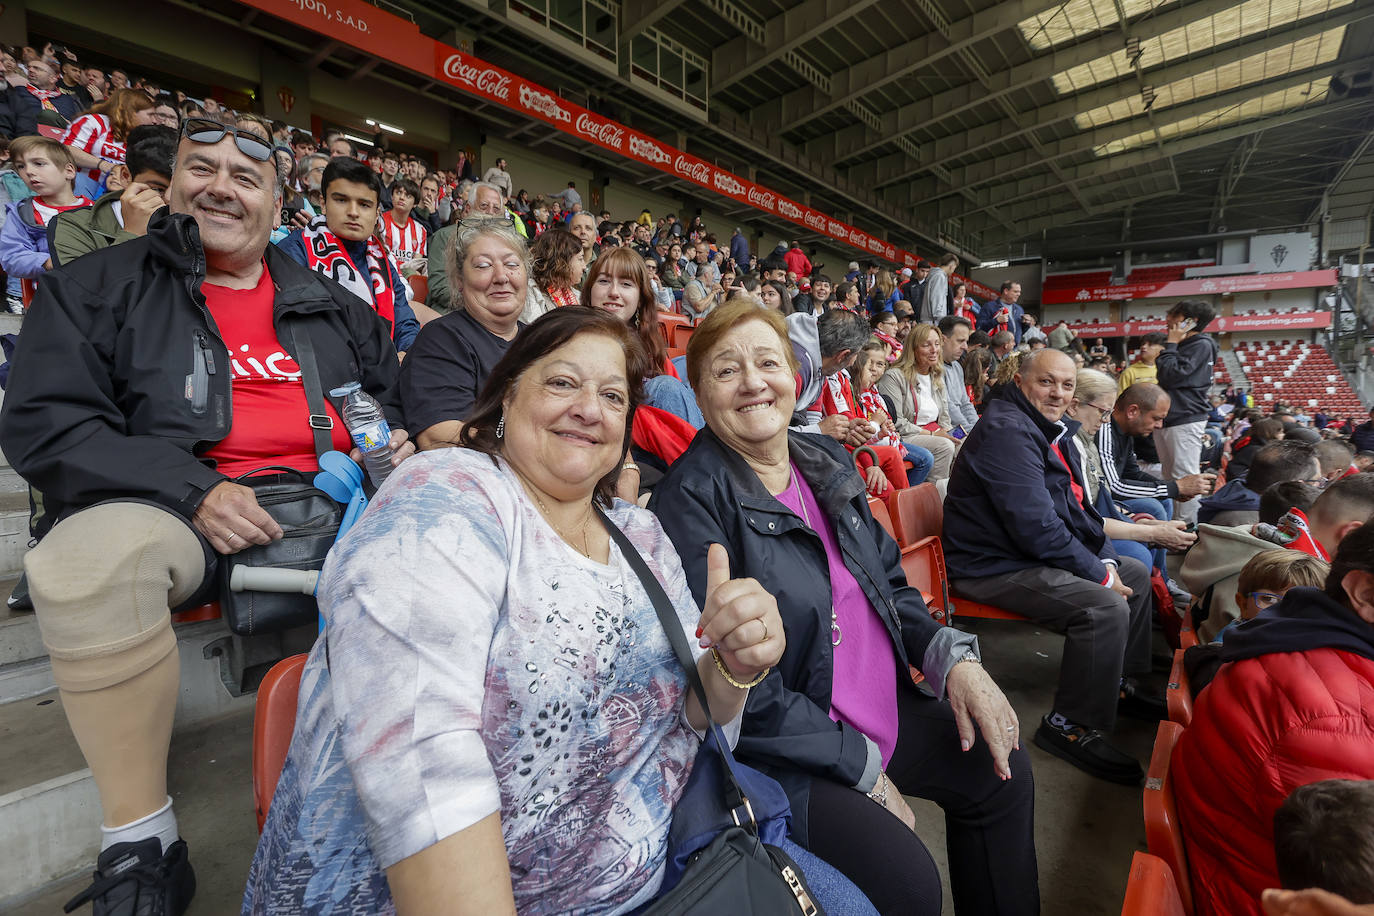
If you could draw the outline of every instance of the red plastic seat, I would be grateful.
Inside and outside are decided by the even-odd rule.
[[[252,778],[258,830],[262,830],[291,742],[294,729],[300,681],[307,655],[299,654],[282,660],[271,668],[261,683],[256,696],[252,756]]]
[[[896,514],[893,520],[900,544],[907,545],[914,544],[927,537],[940,537],[942,533],[942,505],[938,490],[933,483],[923,483],[914,487],[898,490],[895,495],[895,506]]]
[[[1177,723],[1185,728],[1191,724],[1193,713],[1193,696],[1184,664],[1184,648],[1179,648],[1175,653],[1166,689],[1166,699],[1170,721]]]
[[[1162,859],[1172,871],[1185,916],[1192,916],[1194,908],[1186,853],[1178,817],[1176,800],[1169,775],[1172,750],[1185,728],[1173,721],[1162,721],[1159,726],[1146,779],[1143,797],[1143,808],[1147,846],[1151,854]]]
[[[672,338],[671,342],[673,347],[685,350],[692,334],[695,330],[691,325],[685,324],[679,324],[672,327]]]
[[[428,279],[425,275],[419,274],[415,274],[407,279],[414,296],[415,300],[421,303],[427,303],[429,287]]]

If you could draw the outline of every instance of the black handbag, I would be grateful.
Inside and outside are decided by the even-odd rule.
[[[306,474],[290,468],[269,465],[238,477],[233,482],[252,488],[259,504],[282,528],[283,537],[266,545],[250,545],[236,553],[218,558],[220,613],[232,632],[245,637],[281,631],[315,622],[318,612],[315,596],[300,593],[235,591],[229,586],[236,567],[263,567],[298,570],[319,570],[336,538],[346,508],[310,482]],[[332,449],[332,420],[327,410],[310,340],[291,329],[310,413],[310,420],[317,457]]]
[[[598,515],[648,594],[664,630],[711,725],[676,812],[670,834],[669,873],[674,872],[673,847],[694,843],[683,864],[679,881],[636,914],[648,916],[824,916],[799,867],[782,849],[763,841],[753,805],[741,785],[752,785],[780,796],[784,813],[779,819],[786,823],[786,796],[774,780],[737,763],[711,714],[704,688],[691,655],[677,615],[663,589],[629,539],[598,509]],[[719,831],[705,846],[693,841],[700,836],[703,824]],[[697,801],[703,810],[690,810]]]

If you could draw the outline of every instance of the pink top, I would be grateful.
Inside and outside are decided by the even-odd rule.
[[[857,582],[844,564],[841,550],[829,518],[819,506],[809,486],[793,463],[789,487],[776,497],[819,535],[826,553],[834,609],[841,634],[841,643],[833,648],[831,719],[850,724],[877,744],[885,768],[893,752],[898,731],[896,658],[888,631]]]

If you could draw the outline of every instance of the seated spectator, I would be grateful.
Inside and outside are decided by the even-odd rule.
[[[1284,889],[1318,888],[1339,895],[1354,904],[1374,904],[1374,831],[1369,829],[1374,822],[1374,780],[1328,779],[1298,787],[1281,805],[1274,816],[1274,838],[1277,869]]]
[[[796,363],[798,324],[819,322],[823,353],[836,351],[827,340],[850,331],[867,335],[867,323],[851,312],[832,311],[817,319],[798,314],[787,319],[742,299],[722,306],[697,328],[688,345],[688,375],[707,419],[705,428],[655,491],[651,506],[679,553],[693,595],[710,594],[708,545],[723,545],[733,574],[752,577],[777,598],[788,644],[776,667],[749,691],[737,754],[742,760],[778,778],[791,798],[794,839],[848,876],[884,914],[935,912],[941,892],[939,873],[914,828],[904,792],[934,800],[945,809],[953,894],[970,913],[1038,912],[1030,761],[1019,745],[1017,716],[979,663],[975,637],[937,624],[901,572],[898,546],[870,516],[863,484],[845,450],[827,438],[789,431],[799,370],[808,390],[819,389],[825,369]],[[925,674],[924,693],[914,688],[907,666],[915,664]]]
[[[966,319],[972,327],[976,330],[982,305],[968,295],[968,284],[963,281],[952,281],[951,286],[951,308],[950,315]]]
[[[688,279],[682,288],[681,306],[684,314],[696,321],[703,319],[725,300],[725,289],[721,282],[710,283],[706,277],[699,276]],[[660,271],[671,266],[671,259],[664,261]],[[665,284],[671,293],[671,284]]]
[[[87,253],[145,235],[153,215],[166,204],[178,139],[176,131],[156,124],[135,127],[129,134],[125,162],[116,167],[109,179],[120,188],[103,194],[91,207],[68,210],[55,216],[49,235],[52,246],[51,254],[55,266],[62,266]]]
[[[1017,611],[1066,636],[1058,690],[1035,735],[1036,745],[1097,777],[1127,785],[1139,785],[1144,775],[1139,763],[1106,740],[1119,712],[1158,720],[1164,714],[1163,700],[1147,693],[1133,678],[1150,672],[1151,599],[1148,570],[1142,563],[1113,551],[1096,510],[1083,504],[1083,486],[1074,441],[1061,418],[1073,399],[1077,374],[1071,360],[1057,349],[1029,352],[1009,385],[993,400],[961,450],[945,499],[943,540],[951,589],[963,597]]]
[[[860,301],[860,289],[856,284],[850,281],[845,281],[836,286],[832,305],[835,308],[852,311],[857,311]]]
[[[793,313],[791,297],[783,283],[776,281],[766,281],[760,284],[758,292],[759,299],[765,307],[779,312],[785,316]]]
[[[873,313],[869,317],[869,321],[872,332],[889,346],[889,361],[894,362],[899,359],[903,348],[902,342],[896,336],[898,329],[898,320],[894,312],[889,309]]]
[[[1222,663],[1222,647],[1227,634],[1235,631],[1242,622],[1252,620],[1279,602],[1294,587],[1321,588],[1331,568],[1327,562],[1295,549],[1276,548],[1255,553],[1240,571],[1234,600],[1240,612],[1239,618],[1230,622],[1209,643],[1190,647],[1185,651],[1184,660],[1191,692],[1195,698],[1214,678]]]
[[[1374,451],[1374,407],[1369,410],[1369,419],[1362,423],[1355,426],[1350,434],[1351,445],[1359,452]]]
[[[582,244],[584,261],[589,267],[600,254],[595,218],[590,213],[576,212],[567,220],[567,230],[577,237]]]
[[[1231,633],[1222,648],[1223,667],[1195,705],[1193,722],[1175,745],[1171,768],[1198,911],[1201,916],[1258,914],[1261,891],[1279,884],[1273,836],[1274,815],[1286,797],[1298,786],[1330,778],[1374,779],[1374,720],[1368,715],[1369,697],[1374,691],[1374,526],[1361,526],[1341,542],[1323,589],[1292,588],[1281,601]]]
[[[597,518],[601,507],[654,568],[692,646],[703,622],[714,651],[694,649],[714,718],[736,736],[748,691],[737,686],[768,674],[784,653],[786,638],[776,601],[756,583],[731,580],[718,548],[711,561],[712,592],[699,611],[674,550],[653,515],[611,497],[611,486],[625,450],[627,418],[638,404],[645,356],[625,325],[590,309],[560,309],[546,315],[522,334],[492,374],[463,432],[463,447],[425,455],[390,481],[328,565],[319,593],[331,623],[303,671],[297,730],[249,876],[243,909],[288,914],[330,910],[421,912],[461,881],[464,906],[483,912],[630,912],[654,898],[662,881],[673,809],[688,779],[707,718],[667,643],[650,597]],[[619,625],[606,633],[589,625],[596,606],[615,607]],[[619,701],[634,710],[635,728],[619,729],[607,713]],[[536,713],[554,724],[531,730]],[[322,835],[317,819],[326,811],[331,825]],[[564,669],[560,660],[571,656],[586,662]]]
[[[98,197],[104,192],[107,175],[126,158],[125,140],[136,126],[153,124],[154,101],[137,89],[114,90],[109,98],[74,120],[62,138],[62,143],[70,149],[73,160],[79,169],[77,191],[84,196]]]
[[[902,358],[890,367],[878,384],[880,393],[892,404],[893,412],[892,418],[898,432],[905,442],[925,449],[931,453],[934,461],[929,479],[936,481],[947,480],[960,442],[951,433],[953,427],[945,395],[941,337],[937,328],[927,324],[914,326],[909,334]]]
[[[586,267],[581,241],[561,227],[555,227],[541,234],[530,247],[531,271],[525,308],[520,320],[528,324],[551,309],[580,304],[580,288]]]
[[[378,220],[379,178],[365,163],[336,158],[326,167],[322,180],[324,213],[312,219],[306,228],[293,231],[278,245],[288,257],[315,272],[334,280],[370,306],[386,323],[398,352],[404,354],[410,349],[421,327],[408,301],[407,290],[398,270],[374,235]]]
[[[1015,348],[1016,342],[1011,332],[1003,330],[993,334],[988,343],[989,352],[992,358],[992,365],[995,371],[1002,361],[1006,359]]]
[[[30,87],[10,55],[4,53],[0,58],[5,67],[4,76],[6,81],[0,84],[0,137],[9,140],[22,136],[36,134],[38,109],[34,104],[36,100],[29,92]],[[14,71],[10,70],[11,64],[15,67]]]
[[[1139,382],[1121,391],[1115,401],[1110,421],[1102,424],[1096,439],[1106,481],[1112,497],[1133,513],[1145,513],[1157,519],[1173,518],[1173,500],[1187,500],[1210,493],[1215,480],[1215,475],[1197,474],[1174,480],[1163,481],[1140,468],[1135,455],[1135,442],[1140,437],[1146,437],[1161,427],[1170,407],[1170,398],[1164,390],[1152,382]]]
[[[457,446],[462,428],[489,374],[508,350],[519,329],[528,289],[528,254],[523,240],[504,216],[473,216],[456,224],[446,273],[451,279],[450,293],[455,310],[423,326],[400,372],[400,392],[408,422],[417,430],[416,443],[421,450]]]
[[[1282,441],[1285,437],[1282,421],[1272,418],[1261,418],[1252,423],[1247,432],[1232,444],[1232,456],[1226,467],[1227,480],[1244,481],[1256,454],[1265,446],[1272,442]]]
[[[428,306],[442,315],[453,311],[456,301],[453,297],[448,282],[448,258],[454,244],[453,240],[457,230],[457,220],[444,227],[430,239],[427,266],[429,289]],[[469,186],[465,198],[466,215],[474,217],[491,217],[508,221],[500,189],[488,183],[474,183]]]
[[[1303,481],[1287,481],[1273,484],[1261,495],[1259,511],[1259,523],[1277,525],[1285,514],[1289,513],[1292,509],[1298,509],[1304,513],[1309,510],[1323,491],[1317,487]]]
[[[1257,522],[1260,494],[1275,483],[1291,480],[1298,480],[1314,483],[1322,479],[1312,446],[1304,443],[1281,441],[1264,446],[1256,455],[1244,481],[1229,481],[1212,495],[1201,501],[1198,516],[1200,522],[1223,526],[1249,525]]]
[[[986,346],[978,349],[973,348],[973,339],[979,332],[975,332],[970,337],[970,348],[960,360],[970,401],[981,415],[987,404],[991,369],[991,357]]]
[[[0,231],[0,268],[11,277],[37,279],[54,266],[49,251],[48,225],[59,213],[92,205],[89,199],[75,195],[73,190],[77,170],[67,147],[41,135],[17,138],[9,148],[20,175],[32,193],[31,197],[7,204],[4,224]]]
[[[1343,478],[1328,486],[1313,503],[1309,514],[1309,529],[1313,538],[1322,546],[1328,556],[1332,555],[1345,537],[1363,524],[1374,512],[1374,474],[1362,473]]]
[[[929,475],[934,459],[929,450],[903,442],[891,418],[887,404],[877,387],[877,383],[889,367],[889,352],[887,344],[875,335],[864,346],[850,374],[855,376],[856,393],[863,418],[877,427],[877,431],[866,445],[873,446],[882,445],[897,449],[899,456],[897,468],[904,469],[906,485],[915,486],[925,481]],[[913,466],[906,470],[902,459],[910,460]]]
[[[941,340],[941,352],[943,367],[943,381],[947,409],[954,429],[965,434],[971,430],[978,420],[978,415],[969,395],[961,360],[968,349],[968,341],[973,325],[966,319],[956,315],[948,315],[940,319],[938,326]]]
[[[380,220],[382,233],[388,251],[396,264],[404,268],[408,262],[422,261],[427,258],[428,231],[418,220],[412,218],[412,213],[419,199],[419,189],[415,182],[407,178],[400,178],[393,181],[390,186],[392,205],[391,209],[381,214]]]
[[[24,87],[26,91],[28,109],[24,119],[25,124],[30,116],[36,124],[66,128],[70,122],[77,118],[83,107],[72,95],[64,93],[58,88],[59,77],[57,68],[45,60],[34,60],[27,64],[28,85]]]
[[[397,363],[391,343],[372,312],[339,287],[303,270],[266,242],[281,207],[271,147],[252,121],[232,127],[190,132],[181,139],[166,211],[155,216],[146,236],[81,258],[45,276],[16,352],[0,418],[0,444],[18,472],[44,495],[32,532],[42,540],[24,557],[33,603],[64,710],[98,790],[103,818],[95,881],[69,908],[93,899],[96,913],[119,913],[133,902],[175,916],[186,911],[195,881],[167,789],[168,742],[179,695],[179,657],[168,610],[200,606],[218,591],[217,557],[280,538],[282,530],[233,476],[271,464],[317,470],[317,434],[344,452],[351,444],[341,417],[328,404],[332,429],[313,430],[299,368],[291,357],[297,337],[311,341],[324,391],[356,380],[381,403],[393,428],[394,464],[410,454],[394,389]]]
[[[1165,550],[1185,551],[1196,540],[1196,536],[1184,530],[1184,522],[1144,515],[1139,523],[1119,510],[1105,481],[1104,466],[1097,444],[1097,437],[1113,407],[1116,382],[1109,376],[1096,370],[1086,369],[1078,372],[1073,400],[1065,415],[1065,425],[1073,430],[1070,420],[1077,424],[1077,446],[1082,462],[1082,476],[1086,484],[1083,504],[1093,506],[1102,518],[1104,530],[1118,554],[1134,558],[1147,567],[1157,570],[1168,581],[1168,573],[1165,563]]]
[[[897,319],[897,331],[895,335],[896,339],[904,343],[912,327],[916,324],[914,308],[909,301],[899,300],[896,304],[893,311]]]
[[[1353,466],[1354,450],[1347,442],[1336,439],[1325,439],[1317,443],[1314,448],[1319,464],[1321,474],[1327,485],[1357,471]]]

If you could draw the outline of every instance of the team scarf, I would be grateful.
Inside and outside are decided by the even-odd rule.
[[[49,111],[56,112],[59,111],[52,102],[52,99],[59,97],[63,94],[60,90],[41,90],[29,85],[25,87],[29,93],[39,100],[41,107]]]
[[[859,391],[859,402],[864,409],[865,417],[871,420],[880,410],[884,417],[888,415],[887,408],[880,395],[874,387]],[[895,434],[884,435],[881,430],[869,441],[869,445],[884,445],[894,447],[901,447],[903,443],[900,437]]]
[[[325,216],[314,217],[301,234],[307,255],[307,267],[311,270],[331,278],[372,306],[392,328],[395,321],[395,290],[391,283],[390,262],[381,244],[372,236],[366,242],[367,278],[360,272],[337,237],[327,228]]]

